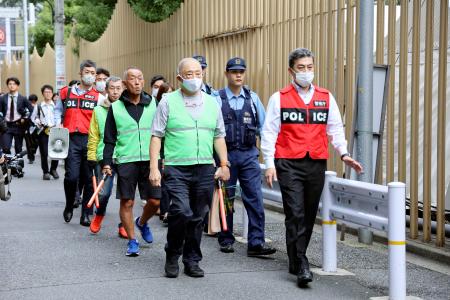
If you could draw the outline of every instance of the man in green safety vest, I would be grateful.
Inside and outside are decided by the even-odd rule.
[[[111,106],[121,95],[123,91],[123,84],[121,78],[116,76],[113,76],[106,79],[106,85],[105,90],[107,94],[107,97],[97,105],[94,109],[90,124],[88,142],[88,151],[87,156],[90,169],[90,175],[95,170],[97,177],[100,172],[103,159],[103,155],[104,145],[103,141],[105,124],[108,111]],[[102,191],[99,195],[100,207],[96,209],[95,217],[94,218],[90,225],[90,231],[95,234],[100,231],[102,222],[106,212],[106,208],[112,191],[115,174],[113,171],[112,176],[108,176],[106,180]],[[118,235],[123,238],[127,238],[126,232],[121,222],[118,227]]]
[[[153,236],[147,222],[156,212],[159,207],[159,200],[161,196],[161,188],[149,185],[149,151],[151,135],[150,128],[156,109],[156,100],[151,96],[143,92],[144,84],[144,77],[142,71],[135,67],[129,67],[124,73],[123,82],[126,88],[118,101],[114,102],[108,112],[105,125],[103,159],[103,172],[112,175],[111,167],[114,160],[118,177],[117,184],[117,197],[120,201],[120,216],[129,240],[126,256],[139,256],[139,243],[135,237],[134,224],[140,231],[143,239],[148,243],[153,242]],[[135,194],[137,185],[142,199],[147,199],[142,215],[133,221],[133,210]]]
[[[179,270],[178,259],[183,254],[184,272],[191,277],[204,277],[204,271],[198,266],[202,256],[200,247],[202,232],[202,223],[212,199],[214,188],[214,179],[229,180],[229,174],[225,138],[225,131],[222,114],[214,98],[201,91],[202,83],[202,69],[200,64],[195,58],[186,58],[181,60],[178,66],[177,80],[181,83],[181,88],[171,93],[166,94],[159,104],[152,126],[152,132],[150,166],[150,181],[153,186],[160,187],[161,177],[157,161],[161,145],[161,138],[165,137],[164,147],[165,159],[164,179],[171,203],[169,208],[165,271],[167,277],[174,278],[178,276]],[[214,168],[213,147],[219,157],[220,165],[216,173]]]

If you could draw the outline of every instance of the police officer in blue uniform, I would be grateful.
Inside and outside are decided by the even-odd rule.
[[[238,57],[234,57],[227,62],[225,74],[229,85],[218,92],[217,100],[222,111],[226,132],[226,141],[230,166],[230,179],[227,185],[227,197],[234,199],[236,182],[239,180],[243,202],[248,215],[248,256],[261,256],[275,253],[276,249],[266,246],[264,235],[265,218],[262,195],[261,182],[261,171],[258,159],[259,151],[256,145],[257,136],[264,123],[265,114],[264,107],[257,94],[244,85],[246,66],[245,59]],[[228,231],[219,233],[218,239],[221,251],[225,253],[235,252],[233,246],[235,239],[233,235],[233,212],[228,212],[227,217]]]
[[[197,60],[200,64],[202,69],[203,77],[204,81],[206,78],[206,70],[208,65],[207,64],[206,59],[204,56],[198,55],[194,55],[193,58]],[[217,93],[212,86],[205,82],[202,85],[201,90],[209,95],[217,96]]]

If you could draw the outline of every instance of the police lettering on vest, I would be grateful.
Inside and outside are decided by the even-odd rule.
[[[73,93],[71,88],[70,88],[66,87],[62,88],[60,92],[62,101],[63,101],[65,110],[64,115],[64,119],[63,124],[65,128],[68,128],[70,133],[76,132],[84,134],[88,134],[90,121],[92,116],[93,111],[97,104],[99,97],[99,92],[93,88],[88,91],[84,94],[80,96]]]
[[[280,106],[281,126],[276,145],[275,158],[288,158],[295,159],[305,157],[307,153],[314,159],[328,159],[328,140],[326,132],[326,126],[328,121],[329,105],[329,92],[325,89],[316,86],[313,96],[309,105],[302,100],[294,86],[290,85],[280,91]]]

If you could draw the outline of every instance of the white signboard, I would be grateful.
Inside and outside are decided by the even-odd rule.
[[[20,14],[20,8],[0,8],[0,18],[19,18]]]

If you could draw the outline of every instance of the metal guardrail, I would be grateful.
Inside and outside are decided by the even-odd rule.
[[[398,182],[393,182],[385,186],[338,178],[335,172],[327,171],[321,199],[322,205],[323,259],[322,267],[323,271],[332,273],[337,271],[336,235],[337,231],[336,218],[349,222],[388,232],[389,270],[389,299],[406,299],[406,252],[405,229],[406,224],[405,211],[405,199],[406,184]]]
[[[321,198],[320,210],[322,217],[323,245],[322,268],[325,273],[337,273],[337,244],[336,239],[337,229],[336,218],[348,223],[352,223],[387,232],[388,236],[389,266],[389,299],[406,299],[406,243],[405,239],[406,217],[405,207],[406,199],[406,184],[399,182],[392,182],[386,186],[339,178],[335,172],[327,171],[326,174],[324,187]],[[261,164],[262,174],[262,187],[264,199],[282,203],[281,194],[278,183],[274,181],[274,188],[270,189],[264,179],[264,166]],[[246,239],[248,222],[244,208],[243,213],[244,237]]]

